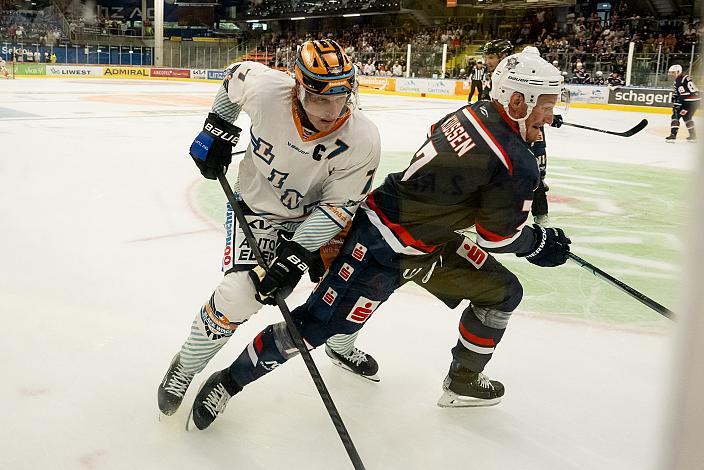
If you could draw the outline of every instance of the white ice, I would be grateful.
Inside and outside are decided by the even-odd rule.
[[[0,469],[343,469],[352,467],[299,357],[248,387],[231,401],[225,414],[207,432],[185,432],[184,423],[197,386],[189,390],[181,410],[173,417],[157,421],[156,390],[166,368],[187,334],[193,316],[218,281],[223,229],[196,212],[192,190],[200,178],[186,151],[205,116],[217,85],[167,82],[19,79],[0,82],[0,306],[4,326],[0,333]],[[486,373],[506,384],[507,394],[499,406],[481,409],[441,409],[435,405],[457,336],[458,309],[452,312],[420,290],[403,289],[375,314],[357,342],[379,360],[382,380],[378,385],[349,375],[331,364],[321,350],[312,352],[367,469],[466,469],[499,470],[654,469],[662,446],[672,340],[667,326],[655,333],[598,324],[559,321],[518,310]],[[664,142],[669,116],[574,109],[570,121],[624,130],[646,116],[653,124],[636,138],[623,139],[567,128],[550,131],[550,151],[575,158],[690,169],[695,161],[683,142],[676,153]],[[413,152],[420,146],[430,123],[460,106],[462,102],[369,95],[362,95],[363,110],[380,126],[384,150]],[[195,383],[229,364],[260,329],[282,317],[269,306],[242,327]],[[300,305],[312,288],[306,283],[290,296],[290,306]]]

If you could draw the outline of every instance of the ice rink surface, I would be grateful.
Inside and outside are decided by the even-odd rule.
[[[0,400],[4,405],[0,437],[0,469],[343,469],[352,467],[300,358],[293,360],[232,398],[225,413],[207,432],[185,432],[184,425],[197,386],[191,387],[178,414],[158,422],[155,391],[169,362],[184,340],[194,315],[218,281],[223,232],[207,198],[220,197],[215,182],[204,182],[186,153],[208,110],[217,85],[173,82],[20,79],[0,82],[0,310],[5,325],[0,334]],[[673,337],[668,321],[573,265],[543,272],[508,260],[526,283],[526,300],[516,313],[486,373],[506,384],[507,394],[500,405],[482,409],[442,409],[436,406],[456,338],[460,308],[451,311],[419,289],[403,288],[375,313],[357,342],[380,362],[380,384],[352,377],[330,363],[322,350],[312,352],[367,469],[477,468],[484,470],[656,469],[663,439]],[[683,142],[667,145],[668,115],[573,109],[569,121],[623,131],[647,116],[652,125],[633,138],[625,139],[569,128],[547,130],[552,223],[570,225],[576,253],[590,256],[675,311],[688,173],[695,166],[693,147]],[[400,169],[423,142],[428,126],[463,103],[363,94],[363,111],[379,126],[382,138],[382,170]],[[198,385],[212,372],[227,366],[263,326],[281,320],[277,310],[267,306],[239,330],[194,383]],[[583,201],[604,191],[633,199],[627,214],[600,201],[596,210],[583,210],[570,203],[578,186]],[[625,218],[618,239],[599,237],[594,220],[606,226]],[[287,302],[293,307],[303,302],[313,286],[302,282]],[[657,229],[660,246],[670,247],[664,259],[643,241]],[[605,256],[606,244],[636,247],[629,255]],[[537,292],[550,276],[560,276],[560,288]],[[650,185],[660,176],[668,183],[654,194]],[[619,298],[595,309],[603,295]],[[588,231],[590,237],[580,248],[580,231]],[[595,182],[595,187],[572,185],[570,181]],[[652,287],[670,285],[665,295]],[[244,114],[238,124],[247,129]]]

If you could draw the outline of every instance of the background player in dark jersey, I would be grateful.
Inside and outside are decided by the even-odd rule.
[[[540,179],[537,163],[528,145],[539,137],[541,126],[552,123],[554,106],[564,85],[560,72],[536,53],[525,52],[504,58],[493,75],[492,101],[481,101],[450,114],[431,127],[431,133],[406,170],[388,175],[383,184],[372,192],[354,220],[341,251],[306,304],[291,312],[306,342],[316,348],[333,334],[357,332],[374,312],[400,285],[412,280],[454,308],[464,299],[472,301],[461,315],[458,344],[452,350],[453,358],[439,406],[482,406],[498,403],[505,392],[502,384],[481,374],[503,335],[509,319],[522,297],[522,288],[516,276],[491,256],[490,252],[513,253],[539,266],[554,267],[566,262],[570,241],[560,229],[526,225],[534,192]],[[193,405],[193,420],[199,429],[207,428],[224,409],[229,397],[297,354],[285,323],[272,324],[259,333],[229,368],[212,374],[198,394]],[[473,225],[477,232],[476,242],[456,233]]]
[[[483,56],[485,67],[486,67],[484,81],[484,87],[479,96],[479,100],[490,100],[491,82],[491,76],[499,63],[506,57],[513,53],[514,47],[510,41],[503,39],[499,39],[490,41],[484,44],[478,51]]]
[[[675,142],[678,131],[680,118],[684,121],[689,133],[688,142],[696,142],[696,135],[695,124],[693,119],[701,99],[699,95],[698,90],[687,74],[683,74],[682,65],[674,65],[669,68],[668,73],[669,77],[674,80],[673,104],[673,110],[671,120],[671,133],[666,139],[667,142]]]

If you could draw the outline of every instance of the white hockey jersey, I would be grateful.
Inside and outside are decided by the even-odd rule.
[[[250,136],[251,142],[239,167],[239,195],[253,211],[276,223],[301,222],[317,207],[340,227],[344,227],[371,188],[373,177],[380,158],[380,137],[376,126],[363,114],[354,110],[330,131],[311,135],[302,125],[295,108],[292,92],[295,80],[285,73],[255,62],[243,62],[230,66],[226,86],[229,99],[247,113],[251,120]]]

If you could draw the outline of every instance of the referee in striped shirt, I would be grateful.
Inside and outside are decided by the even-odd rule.
[[[473,69],[471,69],[470,74],[471,83],[470,90],[468,98],[468,104],[472,100],[475,90],[478,90],[478,99],[481,99],[483,87],[482,83],[484,78],[485,73],[485,69],[481,61],[477,61]]]

